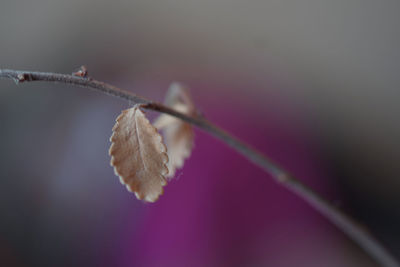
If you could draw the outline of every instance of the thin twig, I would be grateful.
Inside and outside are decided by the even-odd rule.
[[[366,231],[364,226],[361,225],[341,211],[299,180],[280,167],[267,157],[249,146],[200,116],[190,116],[183,114],[163,105],[105,83],[89,78],[84,77],[54,73],[34,72],[27,71],[7,70],[0,70],[0,78],[8,78],[13,80],[17,83],[25,82],[38,81],[52,82],[73,85],[93,89],[103,93],[124,99],[133,104],[141,104],[144,108],[155,111],[172,115],[185,121],[197,127],[219,139],[241,154],[249,160],[260,167],[274,178],[274,180],[307,202],[341,230],[351,239],[361,247],[373,258],[383,266],[400,266],[396,259],[368,232]]]

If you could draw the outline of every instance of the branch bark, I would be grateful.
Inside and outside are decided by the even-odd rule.
[[[143,108],[174,116],[191,124],[219,139],[238,152],[250,161],[262,168],[268,174],[278,183],[289,190],[308,203],[362,248],[373,258],[383,266],[400,266],[396,259],[382,246],[378,240],[365,230],[365,227],[360,224],[323,198],[316,192],[279,166],[266,156],[200,116],[189,116],[174,110],[170,108],[109,84],[85,77],[54,73],[24,71],[10,70],[4,69],[0,71],[0,78],[6,78],[14,80],[17,84],[24,82],[40,81],[66,84],[93,89],[112,96],[120,98],[134,104],[143,104]]]

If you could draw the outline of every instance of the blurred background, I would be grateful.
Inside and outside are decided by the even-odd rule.
[[[399,170],[400,146],[399,103],[400,22],[398,1],[324,0],[173,1],[103,0],[2,0],[0,12],[0,68],[70,73],[85,63],[91,76],[152,99],[162,101],[169,84],[174,81],[184,82],[190,88],[195,102],[206,117],[263,152],[364,224],[397,258],[400,253],[400,189]],[[0,80],[0,266],[377,266],[369,257],[326,220],[300,199],[277,185],[264,173],[220,142],[200,131],[196,131],[195,149],[183,168],[165,189],[164,195],[154,204],[141,203],[121,185],[109,164],[109,139],[115,119],[129,105],[123,101],[84,89],[44,83],[15,84],[11,81]]]

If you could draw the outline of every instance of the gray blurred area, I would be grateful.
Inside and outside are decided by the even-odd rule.
[[[246,103],[249,109],[261,109],[270,94],[279,94],[292,101],[302,123],[309,126],[326,162],[331,165],[332,175],[338,185],[339,201],[344,209],[366,224],[396,255],[400,255],[400,176],[399,70],[400,54],[400,5],[399,1],[337,0],[250,0],[246,1],[210,0],[197,1],[179,0],[150,1],[38,0],[1,0],[0,11],[0,68],[8,68],[69,73],[84,63],[94,77],[161,101],[161,98],[170,81],[178,80],[202,89],[201,95],[212,95],[214,90],[225,90],[228,103],[230,94]],[[107,154],[109,136],[115,117],[127,104],[89,91],[60,85],[24,84],[17,86],[10,81],[0,80],[0,173],[1,225],[0,242],[14,242],[14,248],[26,257],[20,261],[21,254],[6,260],[19,267],[33,261],[46,265],[55,264],[65,251],[42,260],[33,260],[36,254],[47,250],[40,247],[40,238],[50,243],[56,232],[66,245],[79,246],[79,242],[69,236],[82,235],[95,244],[98,240],[82,233],[63,232],[63,227],[33,232],[30,228],[43,225],[41,221],[27,222],[35,213],[35,205],[49,205],[41,219],[74,224],[73,216],[91,219],[90,214],[74,214],[73,198],[101,219],[100,206],[123,220],[122,212],[113,210],[106,198],[121,190],[115,180],[99,178],[97,182],[111,188],[106,192],[91,180],[70,180],[79,161],[80,170],[94,176],[101,174],[113,175]],[[94,193],[106,196],[101,203],[87,195],[86,189],[73,191],[83,185],[91,186]],[[40,191],[57,192],[58,187],[70,187],[73,194],[62,195],[49,193],[42,200]],[[80,155],[67,154],[71,147],[86,147]],[[100,239],[118,233],[105,233]],[[140,203],[136,203],[132,209],[140,209]],[[121,201],[132,198],[123,194]],[[201,109],[206,112],[208,107],[204,104]],[[71,210],[68,216],[63,209]],[[16,237],[11,231],[19,231]],[[271,80],[279,84],[276,88]]]

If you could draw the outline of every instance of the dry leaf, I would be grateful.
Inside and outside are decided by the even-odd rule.
[[[121,183],[126,185],[128,190],[135,193],[137,198],[150,202],[155,202],[163,192],[163,188],[167,183],[164,176],[168,173],[167,165],[168,157],[165,146],[162,142],[162,138],[154,126],[153,127],[138,106],[136,106],[130,109],[122,111],[122,114],[116,119],[116,123],[113,129],[113,133],[110,139],[112,144],[109,150],[111,157],[111,165],[114,166],[114,171],[120,178]]]
[[[193,145],[194,133],[191,125],[181,120],[166,114],[162,114],[157,119],[154,124],[156,128],[163,130],[164,139],[168,149],[169,162],[167,164],[169,172],[166,177],[171,178],[175,175],[176,169],[182,167],[184,163],[184,160],[190,156]],[[171,84],[171,86],[167,94],[165,104],[169,106],[175,110],[183,113],[189,115],[195,114],[195,108],[188,92],[183,86],[177,83]]]

